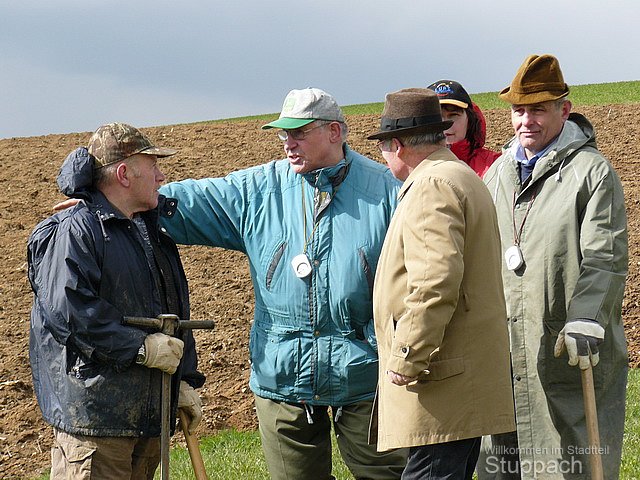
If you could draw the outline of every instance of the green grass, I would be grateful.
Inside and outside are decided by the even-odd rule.
[[[578,85],[570,86],[570,98],[574,105],[594,105],[613,104],[636,103],[640,102],[640,81],[629,81],[624,82]],[[498,97],[498,92],[471,93],[472,100],[483,110],[490,109],[506,109],[510,106]],[[343,106],[343,112],[347,115],[381,114],[384,102]],[[204,122],[199,123],[211,123],[233,121],[259,120],[266,122],[272,121],[278,117],[278,113],[265,114]]]
[[[255,480],[270,479],[260,445],[259,432],[240,432],[229,430],[212,437],[200,438],[200,448],[208,475],[211,479],[224,480],[250,479]],[[626,401],[626,416],[620,479],[640,479],[640,458],[637,454],[640,450],[640,369],[632,369],[629,373],[629,380]],[[172,480],[190,480],[194,478],[188,451],[180,446],[171,450],[170,471]],[[337,480],[354,480],[352,476],[342,461],[334,437],[333,464],[333,473]],[[48,480],[49,476],[45,475],[37,480]],[[160,478],[158,469],[155,479]]]
[[[630,82],[606,83],[570,86],[570,91],[569,98],[574,105],[592,105],[615,104],[636,103],[640,102],[640,81],[628,81]],[[477,103],[481,109],[505,109],[510,106],[498,97],[498,92],[485,92],[471,95],[473,101]]]
[[[240,432],[229,430],[215,436],[201,439],[200,446],[207,473],[211,479],[224,480],[250,479],[254,480],[269,479],[267,469],[262,452],[258,432]],[[640,458],[637,454],[640,450],[640,370],[632,369],[629,374],[626,402],[626,416],[621,470],[619,479],[640,479]],[[170,455],[170,471],[172,480],[189,480],[193,478],[193,472],[188,452],[184,447],[173,448]],[[337,480],[354,480],[352,476],[344,464],[337,449],[334,437],[333,464],[333,473]],[[37,480],[48,480],[49,476],[45,475]],[[160,479],[159,468],[154,479]]]
[[[227,430],[214,436],[200,439],[200,447],[208,476],[213,480],[235,480],[239,479],[268,480],[269,476],[261,448],[258,432],[242,432]],[[629,375],[626,402],[626,416],[620,479],[640,479],[640,458],[637,454],[640,450],[640,369],[631,369]],[[190,480],[194,478],[188,451],[181,447],[171,449],[170,470],[172,480]],[[333,473],[337,480],[354,480],[352,476],[342,461],[334,437],[333,464]],[[49,480],[49,475],[43,475],[37,480]],[[158,468],[155,478],[160,479]]]
[[[269,478],[260,446],[260,440],[257,432],[247,432],[225,431],[216,436],[201,440],[201,449],[206,469],[210,476],[215,472],[215,478],[222,480],[234,480],[240,478],[265,479]],[[626,402],[626,416],[621,473],[620,479],[640,479],[640,459],[638,455],[640,448],[640,370],[632,369],[629,374],[629,381]],[[186,480],[192,478],[192,469],[187,450],[178,447],[171,452],[171,479]],[[342,461],[334,443],[333,463],[336,480],[352,480],[353,478]]]
[[[222,480],[235,480],[239,478],[249,478],[257,480],[269,478],[260,445],[259,433],[255,432],[225,431],[216,436],[201,439],[200,445],[206,469],[210,477]],[[626,402],[626,416],[621,473],[620,479],[640,479],[640,458],[637,454],[640,450],[640,369],[632,369],[629,373],[629,381]],[[171,451],[171,480],[186,480],[194,477],[187,449],[177,448]],[[334,469],[333,473],[337,480],[354,480],[352,476],[342,461],[334,440],[333,463]]]
[[[267,467],[263,456],[258,432],[241,432],[229,430],[212,437],[200,439],[200,446],[206,470],[211,479],[224,480],[251,479],[256,480],[269,480]],[[188,452],[185,448],[179,447],[171,450],[170,465],[171,480],[187,480],[193,478],[193,471]],[[343,462],[337,449],[337,445],[334,436],[333,447],[333,474],[339,480],[354,480]],[[155,478],[160,479],[158,469]]]
[[[625,429],[624,435],[622,463],[620,475],[620,479],[636,479],[640,478],[640,458],[637,453],[640,452],[640,369],[632,369],[629,373],[629,380],[627,390],[626,402]]]

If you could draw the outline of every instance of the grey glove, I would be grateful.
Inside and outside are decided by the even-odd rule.
[[[187,427],[188,432],[192,435],[202,419],[202,405],[200,397],[194,389],[186,381],[181,381],[180,385],[178,403],[178,407],[184,411],[189,419],[189,423]]]
[[[147,336],[144,341],[145,353],[144,358],[141,364],[150,368],[156,368],[170,374],[174,374],[183,354],[184,344],[182,340],[170,336],[162,333],[155,333]]]
[[[554,349],[554,355],[557,359],[566,347],[569,358],[568,364],[571,366],[579,365],[580,369],[584,370],[589,368],[589,363],[593,366],[597,365],[599,361],[599,353],[598,346],[604,341],[604,329],[598,322],[588,319],[576,319],[567,322],[564,327],[559,333]]]

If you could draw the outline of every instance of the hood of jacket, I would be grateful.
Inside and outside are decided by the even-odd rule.
[[[92,188],[93,180],[94,158],[85,147],[79,147],[70,153],[65,159],[60,169],[57,179],[58,186],[61,192],[68,197],[86,199],[88,198],[88,191]]]

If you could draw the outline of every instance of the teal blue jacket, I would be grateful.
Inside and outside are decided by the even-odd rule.
[[[386,231],[396,205],[399,183],[386,167],[351,150],[345,144],[345,159],[336,165],[305,174],[295,174],[286,159],[235,172],[223,178],[212,178],[169,183],[160,189],[162,194],[178,199],[178,210],[173,218],[165,220],[163,224],[177,244],[216,246],[243,252],[248,256],[255,297],[254,319],[250,336],[251,377],[250,388],[258,396],[287,402],[338,406],[373,398],[376,386],[378,361],[372,316],[372,289],[375,272]],[[311,268],[311,274],[303,279],[296,276],[291,263],[294,257],[304,252],[304,243]]]

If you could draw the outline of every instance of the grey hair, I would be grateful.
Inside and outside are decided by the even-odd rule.
[[[346,142],[348,134],[348,127],[346,123],[340,122],[341,134],[341,135],[343,142]]]
[[[404,136],[400,138],[402,143],[409,146],[414,147],[418,147],[422,145],[438,145],[446,139],[444,132],[440,131],[441,132],[431,132],[427,133]]]
[[[341,136],[343,143],[346,142],[348,134],[348,127],[346,123],[338,121],[339,120],[320,120],[317,122],[322,122],[323,125],[328,125],[335,122],[338,122],[340,126]]]
[[[139,174],[136,164],[136,159],[131,159],[135,156],[132,156],[122,160],[93,170],[93,186],[99,189],[112,183],[116,178],[116,173],[118,166],[122,163],[126,163],[132,170],[133,174],[137,177]]]
[[[93,185],[98,189],[105,186],[110,184],[114,180],[116,176],[116,172],[118,165],[122,162],[117,162],[93,170]]]

